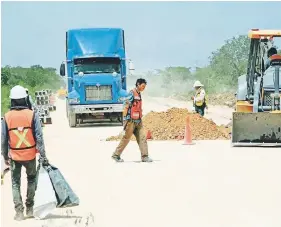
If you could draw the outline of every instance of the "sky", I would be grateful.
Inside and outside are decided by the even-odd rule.
[[[144,71],[173,66],[184,66],[188,67],[203,66],[208,64],[208,58],[212,52],[221,47],[226,40],[238,35],[247,34],[250,28],[271,29],[281,29],[280,19],[276,16],[281,13],[281,2],[10,2],[4,1],[1,8],[1,30],[2,46],[1,55],[2,59],[1,66],[6,65],[28,67],[32,65],[39,64],[45,67],[53,67],[58,69],[65,56],[65,33],[68,29],[77,28],[100,27],[122,27],[125,31],[127,57],[132,59],[137,71]],[[277,17],[268,15],[269,11]]]

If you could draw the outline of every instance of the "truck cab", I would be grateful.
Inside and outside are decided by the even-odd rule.
[[[66,31],[66,60],[61,64],[60,71],[60,75],[66,77],[67,91],[66,105],[67,115],[70,127],[74,127],[81,124],[91,121],[112,121],[123,122],[123,108],[122,97],[126,96],[127,83],[126,79],[127,75],[126,64],[129,60],[129,72],[132,73],[134,69],[132,61],[126,58],[125,49],[124,30],[119,28],[87,28],[85,29],[74,29]]]

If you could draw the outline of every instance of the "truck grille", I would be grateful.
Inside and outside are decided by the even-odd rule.
[[[112,100],[112,86],[110,85],[103,85],[99,86],[85,86],[86,92],[86,101],[91,101]]]

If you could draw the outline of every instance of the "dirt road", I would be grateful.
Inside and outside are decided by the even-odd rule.
[[[152,163],[139,163],[140,157],[138,148],[135,142],[130,143],[124,154],[125,163],[115,163],[109,158],[118,142],[109,142],[101,141],[111,135],[116,135],[121,131],[121,127],[103,126],[72,128],[68,127],[63,101],[58,101],[57,111],[52,113],[53,125],[46,126],[44,131],[49,161],[60,169],[81,200],[81,206],[69,209],[58,209],[46,220],[28,220],[18,223],[12,220],[14,214],[11,191],[10,173],[5,176],[5,182],[1,189],[1,223],[3,227],[12,227],[16,226],[25,227],[75,227],[74,222],[83,218],[90,212],[94,215],[94,226],[103,227],[151,227],[169,227],[173,226],[182,227],[190,226],[195,227],[227,227],[231,226],[250,227],[281,226],[281,182],[281,153],[280,148],[231,148],[229,141],[196,141],[195,146],[184,146],[179,142],[149,142],[150,155],[156,161]],[[152,110],[164,110],[173,106],[179,107],[191,105],[160,98],[148,100],[144,98],[144,108],[145,112]],[[219,124],[229,120],[231,110],[223,107],[217,108],[211,107],[207,116]],[[23,198],[25,198],[26,178],[23,171]]]

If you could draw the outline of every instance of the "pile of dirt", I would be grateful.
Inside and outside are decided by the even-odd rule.
[[[197,140],[205,140],[228,139],[230,138],[229,133],[228,133],[220,127],[216,125],[213,121],[207,119],[197,114],[188,112],[188,110],[179,108],[172,108],[164,112],[150,112],[144,116],[143,120],[143,124],[146,132],[150,131],[152,135],[152,140],[180,140],[184,138],[185,129],[187,116],[189,116],[192,135],[192,139]],[[122,137],[122,132],[117,136],[113,136],[106,139],[108,141],[120,140]],[[132,136],[131,140],[135,140],[135,136]]]
[[[221,131],[227,135],[230,135],[232,132],[232,125],[231,127],[228,123],[228,125],[222,125],[218,127],[220,131]]]

